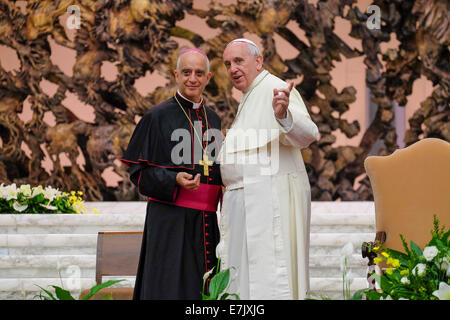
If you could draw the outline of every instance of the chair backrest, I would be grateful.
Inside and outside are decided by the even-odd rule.
[[[404,251],[399,234],[404,236],[408,245],[411,240],[423,248],[431,238],[430,231],[433,227],[433,215],[435,215],[446,228],[450,227],[450,143],[436,138],[426,138],[404,149],[398,150],[388,156],[372,156],[365,159],[365,169],[370,179],[374,197],[376,220],[376,232],[386,232],[385,246],[400,251]]]
[[[133,231],[107,231],[98,233],[97,248],[96,273],[96,280],[97,284],[102,283],[102,276],[135,276],[137,272],[143,232]]]

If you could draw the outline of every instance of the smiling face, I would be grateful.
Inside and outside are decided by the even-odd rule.
[[[255,56],[250,53],[249,48],[249,44],[244,42],[233,42],[228,45],[223,54],[223,59],[229,76],[235,88],[241,91],[245,91],[251,84],[256,77],[263,69],[263,56]]]
[[[200,102],[202,94],[211,77],[212,73],[207,71],[207,65],[205,56],[194,51],[184,53],[181,57],[178,69],[174,71],[175,76],[179,91],[186,98],[194,102]]]

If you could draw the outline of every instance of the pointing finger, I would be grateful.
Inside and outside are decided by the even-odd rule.
[[[294,84],[295,83],[291,82],[288,89],[289,93],[293,88]]]

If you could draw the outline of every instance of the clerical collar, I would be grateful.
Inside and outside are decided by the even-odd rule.
[[[257,86],[269,73],[268,71],[264,69],[264,70],[259,73],[255,78],[251,84],[243,93],[245,94],[247,93]]]
[[[203,101],[203,97],[202,97],[200,102],[197,103],[190,100],[185,97],[181,94],[179,90],[177,90],[177,95],[181,97],[184,101],[183,105],[185,105],[189,104],[189,107],[192,107],[193,109],[197,109],[202,105]],[[191,104],[193,105],[190,105]]]

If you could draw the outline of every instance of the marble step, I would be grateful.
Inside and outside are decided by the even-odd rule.
[[[96,233],[99,231],[118,230],[142,230],[145,222],[145,214],[127,213],[121,214],[62,214],[56,215],[10,214],[0,215],[0,234],[38,234],[42,233],[49,234],[80,233]],[[374,215],[363,213],[335,213],[331,214],[327,213],[313,212],[311,216],[311,232],[319,233],[342,232],[375,232],[375,226]]]
[[[0,255],[37,255],[60,254],[70,254],[75,255],[96,254],[97,234],[0,234]]]
[[[28,255],[51,254],[78,254],[83,255],[96,253],[97,234],[0,234],[0,255]],[[341,248],[347,243],[351,242],[356,250],[360,250],[361,245],[363,241],[373,241],[376,233],[367,233],[363,232],[359,233],[311,233],[310,238],[310,255],[340,255]]]
[[[76,274],[80,277],[85,278],[95,278],[96,259],[96,255],[11,255],[9,256],[0,256],[0,271],[1,277],[5,279],[12,278],[51,278],[60,276],[64,278]],[[341,257],[328,255],[322,256],[313,254],[310,258],[310,276],[314,278],[321,277],[334,277],[339,278],[342,276],[341,267]],[[364,277],[367,270],[367,260],[362,258],[360,254],[353,254],[349,259],[347,267],[355,277]]]
[[[0,234],[96,234],[100,231],[129,231],[142,230],[145,222],[145,214],[63,214],[53,215],[49,214],[45,215],[25,214],[10,214],[6,215],[0,215]]]
[[[310,233],[351,233],[356,232],[375,233],[375,217],[373,214],[361,213],[335,213],[331,214],[327,213],[315,213],[311,215],[310,228]]]
[[[39,299],[39,294],[41,291],[41,287],[54,293],[52,285],[62,287],[71,292],[72,296],[77,297],[82,290],[87,289],[95,285],[95,280],[91,278],[30,278],[26,279],[20,278],[14,278],[10,279],[0,279],[0,300],[30,300]],[[342,292],[342,279],[334,278],[310,278],[310,291],[314,296],[318,297],[322,296],[334,299],[343,299]],[[134,286],[134,278],[126,278],[108,277],[103,280],[111,280],[126,279],[114,285],[116,287],[125,287]],[[366,288],[366,278],[354,278],[350,287],[352,293],[359,289]]]
[[[374,214],[375,211],[374,206],[374,202],[370,201],[346,201],[342,202],[326,201],[311,201],[311,209],[312,215],[319,213],[329,214],[333,215],[338,214]],[[93,212],[94,207],[102,214],[145,214],[147,203],[146,201],[134,201],[112,202],[104,201],[102,202],[85,202],[85,206],[89,212]]]
[[[64,278],[72,276],[76,274],[81,277],[95,278],[96,255],[18,255],[0,256],[0,273],[2,278],[37,278],[46,277],[51,278],[60,276]]]

